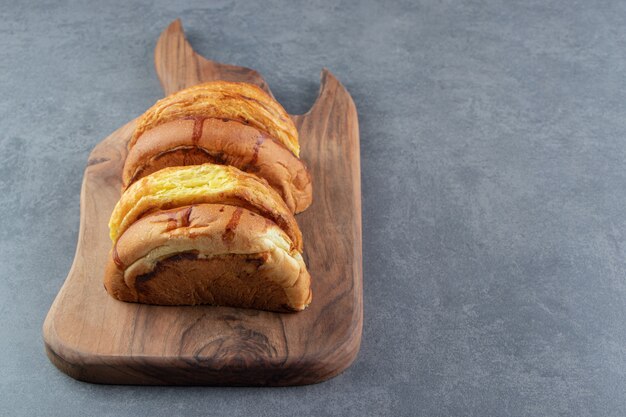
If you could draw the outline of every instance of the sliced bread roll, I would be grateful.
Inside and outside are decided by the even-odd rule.
[[[113,248],[105,276],[105,288],[115,298],[124,301],[163,305],[186,305],[207,304],[251,308],[283,312],[303,310],[311,301],[310,278],[301,255],[287,234],[271,220],[244,208],[221,204],[198,204],[149,214],[136,221],[122,233]]]
[[[221,81],[215,81],[197,85],[181,90],[158,101],[139,118],[137,125],[128,145],[130,150],[135,145],[140,136],[149,130],[159,125],[170,121],[187,118],[207,118],[232,119],[252,126],[274,138],[281,143],[298,158],[300,149],[298,138],[298,132],[293,122],[282,106],[263,90],[253,84]]]
[[[167,167],[197,165],[208,163],[230,165],[263,178],[278,192],[292,212],[299,213],[306,209],[312,202],[312,191],[311,178],[303,162],[279,142],[256,128],[234,120],[197,117],[193,119],[183,119],[166,122],[143,133],[129,151],[123,170],[123,185],[126,189],[134,182],[150,174]]]
[[[280,311],[301,311],[311,302],[310,277],[301,254],[303,250],[302,234],[293,215],[306,209],[312,202],[311,177],[299,156],[298,132],[292,120],[279,103],[261,89],[251,84],[216,81],[181,90],[159,101],[140,117],[128,145],[128,153],[123,170],[123,192],[108,222],[113,246],[104,279],[106,289],[115,298],[124,301],[164,305],[185,305],[208,304]]]

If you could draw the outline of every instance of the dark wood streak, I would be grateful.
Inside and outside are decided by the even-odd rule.
[[[292,315],[223,307],[165,307],[123,303],[110,298],[101,286],[104,267],[111,255],[107,223],[110,214],[120,195],[121,175],[128,141],[134,128],[134,121],[122,127],[95,147],[89,158],[91,168],[86,170],[81,195],[81,231],[73,266],[46,319],[44,326],[44,340],[48,357],[58,368],[77,379],[102,383],[164,385],[253,385],[276,386],[316,383],[337,375],[351,364],[359,350],[362,327],[361,210],[358,126],[355,106],[347,91],[329,71],[323,71],[320,93],[312,109],[305,115],[291,116],[299,131],[302,156],[309,168],[314,188],[314,204],[297,218],[304,237],[306,262],[312,277],[313,302],[307,310]],[[154,52],[157,71],[166,94],[201,82],[219,79],[255,83],[271,93],[257,71],[209,61],[195,53],[186,40],[179,21],[174,21],[162,35]],[[175,225],[186,225],[193,219],[182,215]]]
[[[111,159],[106,157],[102,157],[100,158],[90,158],[87,163],[87,165],[88,167],[106,162],[110,160]]]

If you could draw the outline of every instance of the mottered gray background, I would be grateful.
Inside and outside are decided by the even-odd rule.
[[[281,1],[259,2],[227,1],[59,1],[23,2],[1,0],[0,13],[0,415],[219,416],[339,415],[372,416],[624,416],[626,409],[626,3],[619,1]],[[152,64],[154,44],[162,29],[179,16],[195,49],[211,59],[255,68],[265,76],[277,97],[291,113],[304,113],[316,98],[321,67],[327,67],[350,89],[360,113],[363,205],[364,328],[361,352],[352,367],[333,380],[313,386],[281,389],[100,386],[78,382],[57,371],[45,357],[41,333],[42,322],[70,267],[77,240],[80,182],[89,152],[101,139],[148,108],[162,94]]]

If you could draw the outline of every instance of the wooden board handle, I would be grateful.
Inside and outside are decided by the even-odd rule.
[[[246,82],[257,85],[274,97],[266,81],[257,71],[244,67],[220,63],[206,58],[195,52],[186,38],[180,19],[176,19],[162,32],[156,44],[154,58],[156,71],[165,94],[167,95],[188,87],[204,82],[219,80]],[[324,107],[324,99],[335,94],[339,94],[350,97],[347,91],[328,69],[324,68],[321,72],[320,77],[321,83],[317,99],[309,111],[302,115],[293,116],[297,119],[315,113],[317,109]]]
[[[166,95],[200,83],[217,80],[234,81],[242,81],[257,85],[270,94],[272,94],[267,84],[263,78],[257,71],[244,67],[224,64],[207,59],[196,53],[186,39],[180,19],[176,19],[161,33],[155,48],[155,67],[163,89]]]

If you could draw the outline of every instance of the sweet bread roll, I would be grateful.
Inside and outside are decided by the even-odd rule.
[[[206,203],[235,205],[257,213],[276,223],[289,237],[294,249],[302,253],[302,234],[292,213],[278,194],[263,180],[252,174],[246,173],[230,166],[207,164],[194,166],[165,168],[140,179],[125,190],[113,211],[109,224],[111,240],[115,243],[123,232],[142,216],[160,210],[165,210],[187,205]]]
[[[162,124],[147,131],[141,135],[129,152],[123,169],[123,184],[124,188],[143,177],[166,167],[196,165],[211,163],[231,165],[241,170],[252,173],[266,180],[281,196],[291,211],[297,214],[305,209],[312,203],[312,193],[311,178],[304,164],[281,144],[256,128],[231,120],[197,118],[176,120]]]
[[[113,297],[125,301],[164,305],[186,305],[209,304],[252,308],[276,311],[301,311],[311,302],[310,278],[300,254],[287,234],[272,221],[244,208],[220,204],[200,204],[154,213],[143,217],[130,226],[119,238],[114,246],[105,277],[105,287]]]
[[[186,118],[214,118],[235,120],[252,126],[274,138],[292,152],[295,156],[299,156],[298,132],[290,117],[278,102],[258,87],[250,84],[220,81],[215,81],[197,85],[177,92],[158,101],[139,118],[136,128],[130,140],[128,147],[132,149],[139,137],[147,131],[161,124],[174,120]]]

